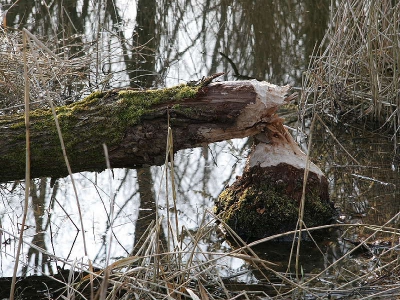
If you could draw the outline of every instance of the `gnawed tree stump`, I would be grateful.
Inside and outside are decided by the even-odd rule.
[[[216,203],[216,212],[237,234],[249,240],[254,240],[295,229],[299,216],[300,201],[302,197],[304,172],[306,164],[306,156],[300,149],[279,119],[267,126],[264,132],[254,136],[255,144],[249,157],[243,175],[221,193]],[[309,227],[322,225],[330,222],[335,214],[335,209],[329,199],[327,179],[318,167],[312,163],[310,163],[306,187],[305,198],[304,222]]]

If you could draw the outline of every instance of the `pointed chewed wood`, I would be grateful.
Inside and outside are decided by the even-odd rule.
[[[248,158],[247,164],[242,176],[238,177],[234,183],[223,191],[216,202],[215,210],[222,220],[226,223],[242,237],[248,240],[253,240],[296,229],[299,216],[299,209],[302,196],[305,170],[307,162],[307,158],[284,126],[280,120],[266,126],[265,131],[254,136],[255,143]],[[331,222],[335,214],[335,208],[329,199],[327,179],[319,168],[311,162],[308,167],[309,172],[306,182],[305,196],[304,223],[309,227],[323,225]]]

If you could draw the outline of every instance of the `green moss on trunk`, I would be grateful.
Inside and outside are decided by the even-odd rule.
[[[143,118],[150,116],[158,106],[168,103],[172,105],[189,98],[195,98],[199,90],[197,86],[178,85],[172,88],[142,91],[134,90],[112,91],[107,93],[97,92],[93,93],[81,101],[65,106],[57,107],[56,111],[69,160],[73,170],[99,171],[104,169],[105,163],[102,145],[107,144],[109,151],[118,146],[126,133],[128,127],[139,124]],[[32,177],[40,176],[61,177],[68,175],[66,169],[59,166],[65,166],[59,139],[53,115],[50,109],[46,110],[41,109],[30,112],[31,154],[31,163]],[[24,115],[0,116],[0,134],[6,141],[0,151],[0,163],[2,167],[10,169],[14,178],[23,178],[25,173],[25,126]],[[0,181],[5,181],[1,177]]]

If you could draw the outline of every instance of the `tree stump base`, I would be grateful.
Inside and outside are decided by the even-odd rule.
[[[234,230],[238,235],[247,240],[254,240],[289,231],[295,230],[299,215],[299,208],[303,190],[304,171],[306,164],[306,157],[280,122],[269,126],[265,133],[255,136],[256,146],[253,147],[243,174],[230,186],[223,191],[216,202],[215,210],[221,219]],[[313,227],[330,223],[335,215],[335,208],[329,198],[327,179],[317,166],[310,162],[305,193],[304,221],[307,227]]]

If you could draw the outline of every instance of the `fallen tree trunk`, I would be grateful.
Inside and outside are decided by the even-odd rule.
[[[175,151],[233,138],[240,138],[257,134],[265,130],[267,125],[279,120],[275,113],[280,106],[293,97],[288,94],[289,86],[281,87],[264,82],[252,81],[236,81],[194,85],[196,86],[182,85],[165,89],[144,91],[132,90],[118,90],[94,93],[83,100],[70,105],[57,108],[57,115],[70,164],[73,172],[105,170],[106,166],[102,144],[108,145],[111,167],[135,168],[148,165],[159,165],[164,162],[169,119],[173,135]],[[35,110],[30,113],[31,157],[31,177],[51,177],[56,178],[68,175],[53,117],[51,110]],[[0,182],[24,178],[25,170],[25,127],[23,115],[8,115],[0,117]]]

